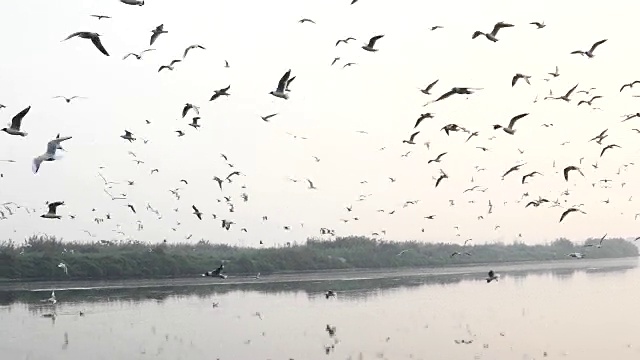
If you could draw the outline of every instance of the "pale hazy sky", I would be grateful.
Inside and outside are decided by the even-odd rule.
[[[640,118],[621,123],[621,115],[640,111],[640,88],[618,91],[622,84],[639,78],[632,25],[640,8],[636,1],[600,2],[562,1],[464,1],[434,5],[421,1],[361,0],[351,6],[349,0],[191,1],[148,0],[143,7],[126,5],[116,0],[4,1],[0,7],[0,34],[3,51],[0,73],[0,117],[6,124],[21,109],[32,106],[21,127],[30,134],[23,138],[0,133],[0,159],[15,159],[16,163],[0,163],[0,202],[12,201],[38,211],[30,214],[22,209],[0,222],[1,237],[20,241],[30,234],[45,233],[71,240],[90,240],[83,230],[97,234],[96,239],[137,239],[154,242],[208,239],[213,242],[250,245],[292,242],[319,235],[319,227],[335,229],[337,236],[387,231],[386,239],[457,242],[513,241],[520,233],[524,242],[537,243],[563,236],[576,240],[607,233],[611,236],[637,236],[639,224],[638,166],[622,166],[639,160]],[[71,136],[59,161],[44,163],[36,176],[31,171],[31,161],[57,133]],[[571,103],[541,100],[550,90],[562,95],[575,84],[604,97],[593,102],[603,112],[576,104],[588,95],[574,93]],[[581,204],[586,214],[574,213],[558,224],[562,208],[523,206],[539,196],[560,200],[565,207]],[[288,101],[268,95],[288,68],[296,78]],[[421,106],[457,85],[484,88],[468,98],[458,95],[426,107]],[[105,57],[86,39],[60,40],[77,31],[98,32],[111,57]],[[201,107],[200,131],[187,126],[192,115],[182,120],[181,111],[187,101]],[[497,43],[471,36],[476,29],[489,32],[498,20],[516,25],[499,31]],[[161,23],[166,31],[140,61],[122,56],[149,48],[150,31]],[[65,200],[61,221],[42,219],[46,201]],[[201,43],[207,50],[194,49],[173,71],[157,72],[159,66],[181,57],[185,47]],[[515,136],[491,129],[493,124],[507,124],[512,116],[525,112],[531,114],[517,123]],[[127,194],[128,200],[112,201],[104,192],[98,166],[109,180],[121,182],[108,191]],[[421,123],[415,145],[404,144],[419,114],[429,111],[437,116]],[[448,137],[439,129],[451,122],[480,133],[466,144],[467,133],[454,133]],[[621,145],[599,157],[602,146],[587,141],[605,129],[610,129],[604,143]],[[592,59],[569,53],[606,38]],[[564,166],[580,164],[586,177],[573,176],[567,184],[561,175]],[[233,169],[244,173],[220,191],[212,176],[226,177]],[[360,48],[370,37],[381,34],[375,54]],[[522,82],[511,88],[514,73],[532,75],[531,87]],[[215,90],[229,85],[231,96],[208,101]],[[503,173],[518,162],[527,162],[520,171],[501,179]],[[140,140],[131,144],[119,137],[127,128]],[[433,187],[440,168],[450,175],[437,189]],[[430,97],[417,90],[440,78]],[[521,176],[535,170],[543,174],[522,185]],[[220,228],[220,218],[236,221],[230,232]],[[562,75],[548,82],[542,80],[558,65]],[[237,210],[230,214],[222,196],[231,196]],[[68,104],[54,95],[88,97]],[[193,203],[205,214],[202,222],[190,213]],[[335,41],[351,36],[358,40],[335,47]],[[487,192],[462,192],[475,185],[488,188]],[[145,209],[147,202],[162,213],[162,219]],[[609,189],[600,187],[598,179],[612,179]],[[181,186],[179,202],[168,190]],[[112,19],[97,20],[89,14],[108,14]],[[267,124],[259,116],[280,113]],[[308,191],[305,177],[311,179],[318,189]],[[531,21],[544,21],[547,26],[539,31]],[[128,151],[133,151],[144,164],[136,165]],[[235,168],[228,167],[219,154],[225,153]],[[317,24],[298,24],[301,18],[312,18]],[[426,163],[446,151],[441,163]],[[239,199],[243,190],[250,194],[248,203]],[[308,141],[290,137],[287,132],[307,137]],[[135,215],[125,206],[130,203],[139,211]],[[487,214],[489,199],[494,205],[493,214]],[[357,201],[360,194],[373,194],[364,201]],[[186,136],[178,138],[174,130],[185,130]],[[403,209],[406,200],[421,200]],[[113,219],[95,224],[109,213]],[[517,204],[526,191],[531,196]],[[435,221],[422,218],[435,213]],[[342,69],[347,61],[357,65]],[[429,32],[432,25],[445,27]],[[571,196],[559,196],[567,188]],[[137,220],[145,227],[137,232]],[[117,234],[118,224],[126,236]],[[476,172],[476,164],[487,171]]]

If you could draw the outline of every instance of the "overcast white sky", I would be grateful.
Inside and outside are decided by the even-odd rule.
[[[22,209],[0,222],[1,237],[20,241],[30,234],[45,233],[71,240],[91,240],[83,230],[97,234],[96,239],[137,239],[154,242],[208,239],[212,242],[249,245],[292,242],[318,235],[320,226],[335,229],[337,235],[364,234],[386,230],[386,239],[459,242],[471,237],[477,242],[512,241],[520,234],[526,243],[539,243],[563,236],[576,240],[607,233],[611,236],[637,236],[639,222],[638,166],[622,166],[639,160],[640,118],[621,123],[622,115],[640,111],[640,87],[619,93],[620,85],[640,78],[632,29],[640,4],[633,1],[604,2],[558,1],[521,2],[489,0],[432,4],[421,1],[345,0],[302,1],[288,0],[259,1],[149,0],[142,7],[126,5],[116,0],[6,1],[0,5],[0,38],[3,48],[0,70],[0,117],[3,124],[28,105],[33,107],[22,123],[26,138],[0,134],[0,159],[14,159],[16,163],[0,163],[0,202],[12,201],[38,211],[30,214]],[[31,161],[57,133],[71,136],[59,161],[44,163],[36,176],[31,171]],[[540,100],[551,90],[561,94],[576,84],[604,97],[593,102],[601,111],[575,106],[586,94],[574,94],[572,103]],[[559,225],[562,208],[524,207],[528,199],[559,199],[565,207],[581,204],[587,215],[572,213]],[[289,101],[268,95],[288,68],[296,76]],[[86,39],[61,40],[76,31],[98,32],[111,57],[104,56]],[[457,96],[422,107],[455,85],[484,88],[470,97]],[[166,30],[141,60],[121,59],[126,53],[147,50],[152,29],[163,23]],[[200,131],[187,126],[192,114],[181,120],[181,110],[187,101],[201,107]],[[471,36],[476,29],[489,32],[498,20],[516,25],[499,31],[497,43]],[[61,221],[42,219],[46,201],[65,200]],[[493,124],[507,124],[512,116],[525,112],[531,114],[517,123],[515,136],[491,129]],[[128,200],[111,201],[98,174],[99,166],[110,181],[122,182],[108,191],[127,194]],[[421,123],[415,145],[401,144],[410,135],[417,116],[429,110],[437,116]],[[185,47],[201,43],[207,50],[194,50],[172,71],[157,72],[159,67],[181,57]],[[480,133],[466,144],[467,133],[454,133],[448,137],[439,129],[451,122]],[[602,146],[587,141],[607,128],[610,136],[602,143],[621,145],[599,158]],[[212,177],[225,177],[234,169],[245,173],[221,192]],[[592,59],[569,53],[606,38]],[[586,177],[573,176],[567,184],[561,175],[564,166],[580,164]],[[375,54],[360,49],[370,37],[381,34]],[[532,76],[530,87],[523,82],[511,87],[511,77],[517,72]],[[231,96],[208,101],[215,90],[229,85]],[[527,162],[520,171],[501,179],[503,173],[518,162]],[[127,128],[140,140],[131,144],[119,137]],[[440,168],[450,175],[437,189],[433,187]],[[440,78],[430,97],[417,90]],[[522,185],[521,175],[536,170],[543,174]],[[220,229],[220,218],[236,221],[230,232]],[[222,195],[231,196],[237,211],[229,214]],[[68,104],[54,95],[88,97]],[[190,213],[193,203],[205,214],[203,222]],[[543,80],[558,65],[562,75],[548,82]],[[335,47],[335,41],[351,36],[358,40]],[[488,188],[487,192],[462,192],[475,185]],[[162,219],[145,209],[147,202],[162,213]],[[308,190],[304,178],[312,179],[318,190]],[[538,31],[531,21],[544,21],[547,27]],[[179,202],[168,190],[181,187]],[[298,24],[300,18],[312,18],[317,24]],[[265,124],[259,116],[280,113]],[[225,153],[235,168],[228,167],[219,154]],[[89,14],[110,15],[112,19],[97,20]],[[441,163],[426,163],[446,151]],[[128,151],[146,163],[137,166]],[[614,180],[602,189],[599,179]],[[139,211],[135,215],[125,206],[130,203]],[[489,199],[494,205],[493,214],[487,214]],[[357,201],[360,194],[373,194],[364,201]],[[444,25],[444,29],[428,31],[432,25]],[[177,138],[175,130],[185,130],[186,136]],[[406,200],[421,200],[403,209]],[[287,132],[309,138],[295,140]],[[110,213],[112,219],[94,223]],[[239,199],[244,190],[250,201]],[[422,218],[435,213],[435,221]],[[342,69],[347,61],[357,65]],[[517,204],[526,191],[530,196]],[[571,196],[559,196],[567,188]],[[145,228],[137,232],[138,220]]]

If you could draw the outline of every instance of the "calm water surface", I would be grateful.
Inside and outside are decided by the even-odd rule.
[[[501,276],[500,282],[487,284],[484,278],[489,267],[483,266],[397,271],[363,271],[264,276],[259,279],[232,277],[226,280],[194,279],[106,282],[30,283],[0,284],[0,360],[43,359],[91,360],[104,359],[216,359],[227,360],[294,359],[298,360],[323,359],[552,359],[608,360],[640,359],[640,270],[635,259],[583,260],[517,265],[492,266]],[[56,291],[57,305],[47,305],[41,301],[50,297],[51,289]],[[334,288],[338,293],[336,298],[326,299],[323,292]],[[337,329],[333,338],[326,330],[327,324]],[[56,313],[55,321],[42,315]]]

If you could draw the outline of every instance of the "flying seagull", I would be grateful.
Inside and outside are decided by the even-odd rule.
[[[200,119],[199,115],[198,117],[194,117],[192,118],[192,122],[189,124],[188,125],[193,127],[193,128],[197,129],[202,125],[198,124],[198,120]]]
[[[615,148],[615,147],[620,148],[620,146],[615,144],[611,144],[606,146],[602,149],[600,156],[601,157],[602,157],[606,150],[610,149]]]
[[[620,87],[620,92],[621,92],[627,87],[631,88],[636,84],[640,83],[640,80],[636,80],[632,82],[622,85],[621,89]]]
[[[130,131],[126,130],[125,129],[125,134],[120,136],[122,138],[129,141],[130,142],[132,142],[136,140],[136,138],[134,138],[132,133]]]
[[[512,79],[512,87],[515,86],[515,85],[519,79],[524,79],[525,82],[530,85],[530,80],[531,76],[526,75],[519,73],[517,73]]]
[[[313,20],[306,18],[304,18],[300,20],[297,22],[304,24],[302,23],[309,22],[315,24],[316,24]]]
[[[418,132],[414,132],[410,137],[409,140],[403,140],[403,143],[412,144],[412,145],[415,144],[414,140],[417,135],[418,135],[420,131],[416,131]]]
[[[29,134],[20,130],[22,120],[30,110],[31,106],[28,106],[13,117],[9,128],[2,128],[1,131],[3,131],[10,135],[18,135],[23,137]]]
[[[341,39],[336,42],[335,46],[337,46],[341,43],[349,44],[347,43],[351,40],[356,40],[356,39],[352,37],[349,37],[345,39]]]
[[[97,49],[102,53],[107,56],[109,56],[109,54],[102,44],[100,39],[100,35],[98,33],[88,32],[77,32],[68,36],[66,39],[65,39],[61,41],[65,41],[77,36],[77,37],[85,39],[90,39]]]
[[[380,39],[385,35],[378,35],[373,37],[372,37],[366,45],[362,46],[362,49],[367,50],[365,51],[374,52],[379,50],[374,48],[376,41]]]
[[[105,19],[111,19],[111,17],[110,16],[102,15],[91,15],[89,16],[94,17],[98,19],[98,20]]]
[[[212,101],[220,97],[221,96],[229,96],[228,90],[230,89],[230,85],[225,88],[219,89],[220,90],[215,90],[214,93],[210,99],[210,101]]]
[[[561,222],[562,222],[565,217],[570,213],[575,212],[580,212],[584,214],[586,214],[585,212],[579,209],[575,208],[570,208],[566,210],[562,213],[560,220],[558,221]]]
[[[33,159],[32,169],[34,173],[37,173],[39,169],[42,162],[45,161],[52,161],[57,160],[57,157],[55,156],[56,150],[61,149],[60,142],[73,138],[71,136],[61,137],[58,135],[56,138],[48,142],[47,149],[45,153]]]
[[[516,121],[528,115],[530,113],[524,113],[513,117],[510,121],[508,127],[504,127],[500,125],[493,125],[494,130],[496,129],[503,128],[503,130],[507,133],[512,135],[514,134],[516,130],[514,129],[513,128],[515,124]]]
[[[63,262],[62,262],[58,264],[57,267],[63,269],[64,273],[67,275],[68,275],[68,269],[67,265]]]
[[[545,22],[539,23],[541,22],[532,22],[529,24],[534,25],[538,28],[536,29],[541,29],[547,26],[543,23]]]
[[[290,68],[281,78],[279,81],[277,89],[275,91],[271,91],[270,94],[277,97],[285,99],[285,100],[289,98],[289,96],[286,92],[285,90],[288,84],[288,82],[291,72]]]
[[[487,283],[489,283],[494,280],[497,281],[498,281],[499,275],[497,274],[492,270],[491,269],[488,273],[488,277],[486,279]]]
[[[55,96],[52,98],[62,98],[67,102],[65,103],[69,103],[74,99],[86,99],[85,97],[79,96],[73,96],[69,98],[62,96]]]
[[[186,58],[187,55],[190,50],[198,48],[200,49],[207,50],[201,45],[195,44],[186,48],[183,55],[183,59]]]
[[[440,162],[442,157],[448,153],[446,152],[439,154],[436,158],[428,161],[428,164],[434,162],[438,162],[438,163]]]
[[[579,106],[584,103],[589,104],[587,105],[592,106],[592,103],[595,99],[602,98],[602,96],[594,96],[589,100],[583,100],[579,101],[577,106]]]
[[[120,0],[122,3],[130,5],[134,5],[143,6],[144,4],[144,0]]]
[[[479,90],[481,89],[477,89],[462,87],[454,87],[449,91],[440,96],[439,98],[434,101],[435,102],[443,100],[455,94],[462,94],[467,95],[472,94],[475,92],[471,90]]]
[[[192,205],[192,209],[194,210],[193,214],[197,216],[200,220],[202,220],[202,216],[203,214],[199,211],[195,205]]]
[[[192,109],[195,113],[199,115],[199,107],[194,105],[190,103],[186,103],[182,111],[182,116],[183,118],[187,115],[188,111]]]
[[[536,171],[534,171],[530,173],[523,176],[522,179],[522,184],[525,184],[527,178],[529,177],[533,177],[535,175],[542,175],[542,174]]]
[[[218,268],[212,271],[208,271],[201,275],[204,277],[208,276],[213,277],[218,277],[224,279],[228,278],[227,277],[226,275],[222,274],[222,272],[224,268],[224,264],[221,264]],[[227,224],[231,224],[229,223],[227,222]]]
[[[142,56],[145,52],[154,51],[156,50],[151,48],[150,49],[146,49],[142,51],[138,54],[134,53],[129,53],[123,57],[123,60],[127,59],[128,57],[133,56],[138,60],[141,60]]]
[[[514,25],[502,22],[499,22],[495,24],[493,29],[491,33],[484,33],[480,31],[475,31],[472,36],[472,40],[479,36],[483,35],[489,40],[493,42],[497,42],[498,40],[496,37],[499,30],[503,28],[509,27],[513,27]]]
[[[607,41],[607,39],[603,39],[605,40],[601,40],[593,44],[591,48],[587,51],[577,50],[570,53],[573,54],[578,54],[585,55],[589,58],[595,57],[593,53],[597,47]]]
[[[278,113],[274,113],[266,116],[261,116],[261,119],[266,122],[269,122],[269,118],[270,119],[275,116],[279,114]]]
[[[569,90],[565,95],[558,97],[548,96],[543,99],[547,100],[545,99],[550,99],[563,100],[567,102],[570,102],[569,96],[572,94],[579,84],[577,84]]]
[[[59,219],[63,218],[61,216],[56,214],[56,210],[58,206],[64,205],[64,201],[55,201],[57,202],[48,203],[48,211],[47,213],[40,216],[40,217],[50,219]]]
[[[436,84],[439,80],[439,78],[431,83],[424,89],[420,89],[421,92],[426,95],[431,95],[430,91]]]
[[[581,168],[579,168],[575,166],[567,166],[563,171],[564,177],[567,182],[569,177],[569,172],[573,170],[578,171],[583,177],[584,175],[580,169]]]
[[[160,34],[167,33],[169,32],[167,31],[165,31],[164,28],[163,24],[162,24],[158,26],[153,30],[151,32],[153,33],[150,38],[150,45],[154,45],[152,44],[156,41]]]

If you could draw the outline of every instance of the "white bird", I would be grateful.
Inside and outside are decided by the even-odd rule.
[[[285,99],[285,100],[289,98],[289,96],[286,92],[286,90],[291,72],[290,68],[281,78],[279,81],[277,89],[275,91],[271,91],[270,94],[277,97]]]
[[[47,149],[45,153],[33,159],[32,169],[34,173],[37,173],[39,169],[42,162],[45,161],[53,161],[59,159],[59,158],[55,156],[56,150],[61,149],[60,142],[73,138],[71,136],[61,137],[58,135],[56,138],[48,142]]]
[[[578,50],[571,52],[571,54],[576,54],[585,55],[589,58],[595,57],[593,53],[597,47],[607,41],[607,39],[604,39],[594,43],[590,49],[586,51]]]
[[[68,268],[66,264],[62,262],[60,263],[59,263],[57,267],[63,269],[64,272],[67,276],[68,274]]]
[[[145,52],[154,51],[156,50],[151,48],[150,49],[146,49],[142,51],[138,54],[134,53],[129,53],[123,57],[123,60],[127,59],[130,56],[134,56],[137,60],[141,60],[142,56]]]
[[[516,121],[528,115],[528,113],[523,113],[512,118],[509,123],[508,127],[504,127],[500,125],[493,125],[494,130],[496,129],[503,128],[503,130],[507,133],[512,135],[514,134],[516,130],[514,129],[513,128],[515,124]]]
[[[144,0],[120,0],[122,3],[130,5],[134,5],[143,6],[144,4]]]

